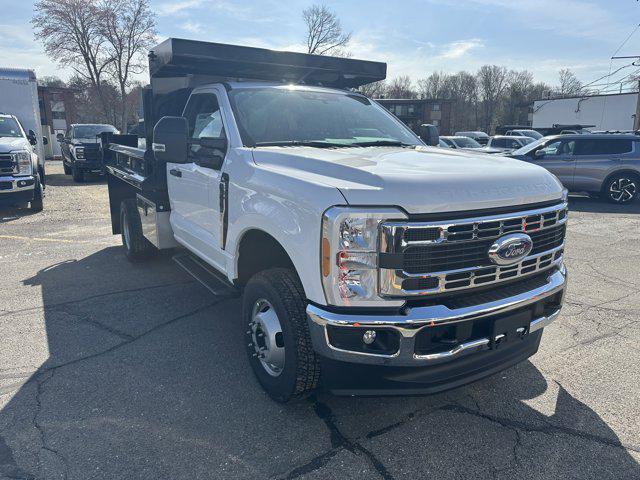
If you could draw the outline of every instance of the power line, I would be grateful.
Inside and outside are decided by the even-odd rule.
[[[613,58],[624,46],[640,27],[639,23],[617,49],[612,55]],[[633,58],[635,57],[631,57],[629,58]]]

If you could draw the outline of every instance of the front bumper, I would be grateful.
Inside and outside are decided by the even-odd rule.
[[[35,185],[35,176],[0,176],[0,205],[8,205],[33,201]]]
[[[517,330],[522,339],[533,336],[558,317],[566,283],[566,270],[562,265],[543,278],[543,283],[533,289],[496,300],[453,308],[443,305],[432,305],[409,309],[406,314],[384,315],[347,314],[331,312],[314,305],[308,305],[307,310],[311,336],[314,348],[319,355],[330,360],[349,363],[401,367],[422,367],[451,362],[487,350],[495,350],[500,335],[494,338],[490,335],[471,337],[465,341],[435,352],[421,353],[416,340],[429,329],[463,323],[471,324],[481,320],[488,322],[525,311],[530,316],[525,327]],[[329,330],[347,332],[356,329],[359,333],[369,329],[380,332],[390,332],[397,342],[397,349],[383,353],[341,348],[332,343]]]

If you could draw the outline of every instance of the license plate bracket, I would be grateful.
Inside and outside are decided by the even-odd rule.
[[[515,314],[509,315],[496,319],[493,324],[490,346],[493,349],[499,348],[500,346],[517,340],[521,340],[527,335],[532,316],[532,311],[524,311]]]

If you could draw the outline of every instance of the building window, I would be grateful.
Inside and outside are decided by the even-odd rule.
[[[409,115],[413,115],[415,111],[415,109],[414,105],[409,105],[408,108],[408,113]]]
[[[436,103],[435,102],[432,106],[432,111],[440,111],[440,104]]]

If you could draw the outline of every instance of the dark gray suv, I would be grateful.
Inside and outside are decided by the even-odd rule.
[[[571,191],[581,191],[603,195],[611,202],[622,204],[632,202],[638,195],[640,187],[640,136],[634,135],[606,134],[569,134],[544,137],[513,152],[509,156],[543,166],[558,177],[563,184]]]

